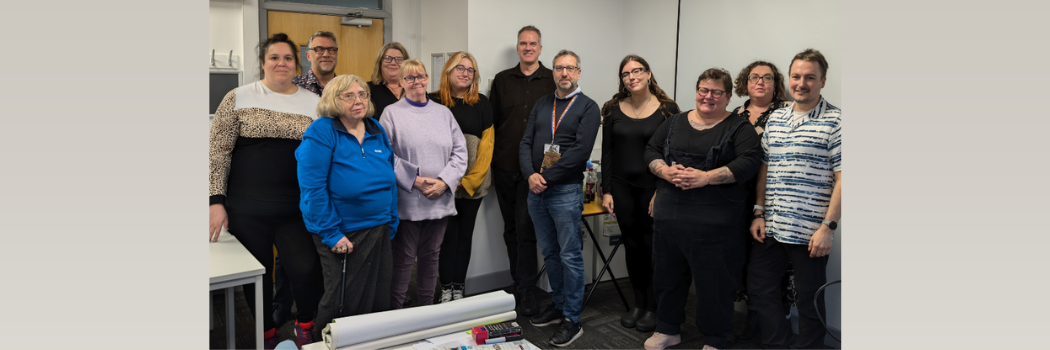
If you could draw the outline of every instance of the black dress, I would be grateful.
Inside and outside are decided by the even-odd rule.
[[[650,140],[645,153],[646,164],[658,159],[705,171],[709,171],[725,166],[732,172],[738,182],[683,190],[662,179],[657,181],[657,191],[653,210],[654,228],[653,251],[655,270],[653,283],[658,302],[658,315],[657,332],[673,335],[680,333],[679,325],[685,321],[684,308],[691,278],[696,288],[696,322],[701,332],[706,336],[704,344],[720,348],[728,347],[728,336],[732,328],[733,292],[738,286],[744,262],[744,246],[738,235],[743,226],[739,214],[744,208],[747,191],[743,184],[757,173],[761,162],[761,149],[757,135],[746,119],[736,114],[732,114],[710,129],[699,131],[691,127],[686,112],[671,117]]]
[[[621,231],[625,253],[625,260],[635,299],[634,307],[656,312],[656,300],[652,285],[653,266],[652,261],[652,219],[648,213],[648,204],[654,193],[658,178],[649,171],[644,159],[645,148],[652,137],[669,116],[679,113],[679,109],[676,103],[666,103],[664,107],[670,113],[666,116],[660,108],[646,118],[631,118],[624,114],[617,104],[610,109],[610,115],[604,119],[602,130],[602,191],[612,195],[617,223]]]

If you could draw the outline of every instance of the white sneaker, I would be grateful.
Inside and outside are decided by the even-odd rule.
[[[661,350],[671,346],[677,345],[681,343],[681,335],[669,335],[657,332],[654,332],[652,336],[646,340],[644,344],[644,348],[648,350]]]
[[[453,300],[453,292],[451,288],[444,288],[443,287],[441,296],[440,303],[445,303],[449,302]]]
[[[452,292],[452,300],[458,300],[463,299],[463,290],[459,289],[453,289]]]

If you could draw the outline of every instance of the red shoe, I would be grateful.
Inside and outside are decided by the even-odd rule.
[[[296,345],[301,348],[304,345],[309,344],[314,342],[312,335],[312,328],[315,322],[301,323],[297,321],[295,323],[295,332],[296,336],[295,341]]]

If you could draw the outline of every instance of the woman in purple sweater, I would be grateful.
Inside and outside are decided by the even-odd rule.
[[[464,137],[451,111],[441,104],[429,101],[426,91],[428,77],[424,66],[419,60],[405,60],[399,74],[405,97],[384,110],[379,122],[388,133],[395,158],[394,168],[398,190],[399,231],[392,241],[394,269],[392,284],[391,309],[402,309],[406,297],[413,260],[418,260],[417,275],[417,305],[428,305],[433,303],[437,277],[440,248],[449,217],[457,214],[454,203],[454,190],[465,173],[468,155]]]

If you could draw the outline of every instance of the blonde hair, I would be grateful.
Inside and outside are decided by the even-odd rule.
[[[409,55],[406,48],[398,42],[391,42],[384,45],[379,51],[376,58],[371,79],[372,84],[380,85],[385,83],[381,70],[382,63],[383,59],[382,58],[389,49],[397,49],[402,53],[404,61],[410,59]]]
[[[362,88],[370,97],[370,89],[364,79],[355,75],[338,75],[329,82],[325,87],[320,98],[316,111],[318,115],[335,119],[344,113],[342,105],[339,101],[339,96],[351,88],[355,84]],[[373,116],[375,109],[373,104],[370,99],[366,99],[367,107],[365,113],[365,118]]]
[[[478,89],[480,72],[477,67],[477,62],[473,55],[464,51],[460,51],[452,55],[445,65],[442,71],[438,94],[439,94],[442,104],[450,108],[455,106],[455,102],[452,93],[452,72],[463,58],[468,58],[472,63],[475,71],[473,75],[471,83],[468,87],[463,99],[466,104],[471,106],[477,103],[480,99]]]
[[[423,72],[423,74],[427,74],[425,65],[420,61],[416,59],[411,59],[403,61],[403,62],[399,72],[399,78],[402,78],[406,76],[406,74],[419,70]]]

